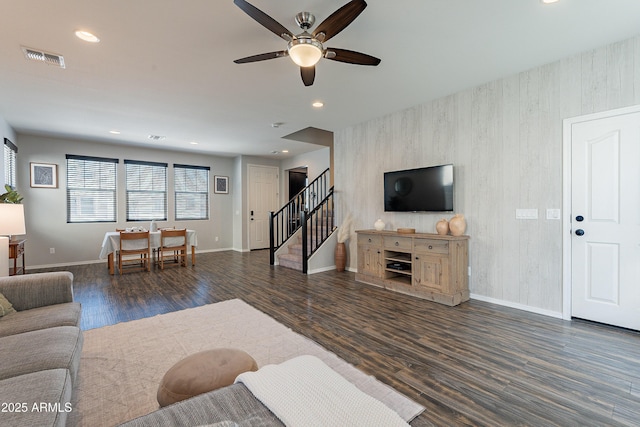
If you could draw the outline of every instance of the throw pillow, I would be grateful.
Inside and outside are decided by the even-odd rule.
[[[3,294],[0,293],[0,317],[16,312],[11,303],[5,298]]]

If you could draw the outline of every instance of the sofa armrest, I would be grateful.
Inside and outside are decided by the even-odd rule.
[[[20,311],[50,305],[71,302],[73,301],[73,276],[71,272],[50,272],[11,276],[9,277],[0,277],[0,291],[12,304],[15,310]]]

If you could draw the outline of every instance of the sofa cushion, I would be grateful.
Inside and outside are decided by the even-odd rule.
[[[45,306],[23,311],[18,311],[0,318],[0,337],[18,334],[43,329],[60,326],[80,326],[81,308],[80,303],[75,302]]]
[[[0,293],[0,318],[6,315],[13,313],[15,313],[15,310],[10,302],[6,299],[2,293]]]
[[[256,371],[258,367],[254,359],[244,351],[237,349],[219,348],[196,353],[181,360],[171,367],[164,376],[158,389],[157,396],[158,403],[163,407],[188,398],[232,384],[238,375],[247,371]]]
[[[72,382],[75,380],[80,360],[83,338],[81,330],[77,327],[67,326],[62,326],[42,330],[27,332],[0,338],[0,380],[39,371],[60,368],[69,370]]]
[[[5,406],[0,414],[0,423],[4,426],[65,426],[68,414],[72,409],[71,405],[72,391],[71,378],[67,369],[54,369],[41,371],[5,379],[0,381],[0,400]]]
[[[0,290],[9,301],[13,304],[13,308],[17,311],[21,311],[49,305],[71,302],[73,301],[73,275],[69,272],[47,272],[43,273],[37,273],[0,277]]]

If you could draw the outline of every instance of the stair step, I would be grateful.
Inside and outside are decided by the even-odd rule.
[[[300,271],[302,271],[302,262],[301,257],[291,254],[283,254],[278,256],[279,264],[281,266],[289,268]]]

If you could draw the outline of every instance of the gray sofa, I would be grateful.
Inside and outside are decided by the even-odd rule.
[[[71,397],[79,366],[83,340],[80,324],[81,308],[79,303],[73,301],[73,275],[68,272],[50,272],[7,277],[0,277],[0,292],[16,311],[0,316],[0,405],[0,426],[64,426],[71,409]]]

